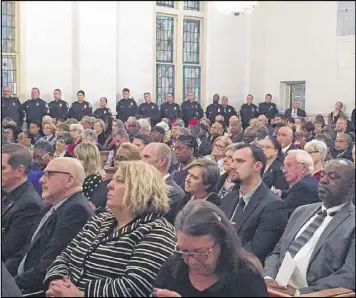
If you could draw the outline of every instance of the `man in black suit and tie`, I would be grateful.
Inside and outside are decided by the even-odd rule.
[[[236,229],[241,239],[244,248],[259,258],[263,264],[266,256],[272,251],[274,246],[279,240],[283,232],[288,220],[286,211],[282,200],[275,195],[260,179],[266,165],[266,158],[262,150],[255,145],[249,144],[237,144],[233,157],[233,162],[231,166],[232,172],[232,181],[240,185],[239,195],[235,197],[235,203],[229,207],[233,210],[232,215],[230,210],[223,208],[225,212],[230,218]]]
[[[286,155],[289,150],[297,149],[296,148],[296,147],[293,143],[293,131],[290,127],[286,126],[282,126],[284,127],[280,127],[277,133],[277,139],[280,143],[282,147],[282,152],[284,156]]]
[[[306,112],[303,110],[299,108],[300,104],[299,100],[297,99],[293,99],[292,104],[292,108],[287,109],[284,115],[286,120],[287,119],[292,117],[294,118],[298,116],[301,117],[306,117]]]
[[[355,196],[355,166],[349,161],[340,159],[331,161],[324,170],[318,189],[319,197],[322,202],[302,206],[296,209],[290,218],[283,235],[271,254],[267,257],[263,273],[267,286],[284,294],[295,296],[338,287],[355,290],[355,207],[352,202]],[[289,276],[283,275],[288,287],[283,287],[275,280],[283,263],[292,268]]]
[[[41,212],[36,225],[33,230],[29,235],[24,249],[12,258],[8,259],[5,264],[9,271],[14,277],[17,284],[24,294],[42,292],[42,284],[46,271],[49,266],[62,251],[80,231],[93,213],[88,200],[82,193],[82,186],[85,177],[85,173],[82,164],[76,159],[66,157],[62,157],[53,160],[48,164],[40,181],[43,191],[42,196],[47,205]]]
[[[38,215],[43,206],[43,202],[31,183],[27,178],[32,162],[32,155],[29,149],[20,144],[11,143],[3,146],[2,149],[2,211],[1,225],[2,231],[2,262],[19,252],[25,244],[27,237],[35,223]]]

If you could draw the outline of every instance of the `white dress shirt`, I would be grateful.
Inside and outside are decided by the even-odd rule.
[[[291,144],[289,144],[289,145],[282,149],[282,153],[285,154],[288,149],[290,148]]]

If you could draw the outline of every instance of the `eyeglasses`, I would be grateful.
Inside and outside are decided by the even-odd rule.
[[[49,176],[56,173],[61,174],[66,174],[71,176],[72,174],[68,172],[60,171],[55,171],[48,170],[44,171],[44,176],[47,178],[49,178]]]
[[[319,153],[319,151],[305,151],[310,154],[316,153]]]
[[[116,155],[115,158],[116,161],[128,161],[129,160],[126,156]]]
[[[262,149],[277,149],[275,147],[266,145],[260,145],[258,146]]]
[[[198,253],[184,252],[179,250],[178,244],[176,244],[175,249],[175,253],[180,255],[183,259],[187,260],[191,257],[192,257],[198,261],[203,262],[207,260],[209,256],[212,252],[216,245],[216,241],[213,246],[206,252],[202,253]]]

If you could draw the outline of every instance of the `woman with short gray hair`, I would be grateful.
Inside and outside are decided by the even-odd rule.
[[[323,170],[323,164],[327,155],[328,151],[328,149],[325,143],[321,141],[315,139],[305,144],[304,149],[304,151],[308,152],[312,158],[313,159],[314,167],[314,173],[311,175],[314,177],[320,182],[322,170]]]
[[[57,136],[55,147],[54,157],[72,157],[72,155],[68,153],[67,148],[67,146],[73,143],[73,140],[69,132],[63,131],[65,132],[60,132]]]
[[[71,124],[70,127],[70,134],[73,139],[73,144],[70,144],[67,149],[70,154],[73,154],[74,152],[75,147],[80,143],[81,143],[82,139],[81,136],[84,130],[83,126],[80,124]]]

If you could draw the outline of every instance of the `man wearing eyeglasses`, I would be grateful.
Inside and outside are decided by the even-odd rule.
[[[24,294],[41,292],[43,287],[42,283],[47,269],[54,260],[79,232],[90,217],[93,212],[86,197],[82,193],[82,186],[85,177],[85,173],[82,165],[79,160],[73,158],[63,157],[59,157],[49,162],[40,181],[43,190],[42,197],[48,204],[40,213],[37,223],[27,239],[26,244],[22,250],[12,258],[7,260],[5,264],[11,275],[13,275],[17,284]]]

